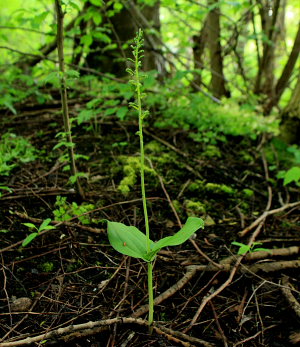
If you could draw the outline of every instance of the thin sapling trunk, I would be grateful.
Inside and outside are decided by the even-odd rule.
[[[67,142],[69,143],[68,150],[69,157],[70,163],[71,174],[76,178],[76,189],[78,194],[84,199],[84,193],[79,180],[79,177],[76,177],[77,171],[75,158],[74,151],[74,146],[71,133],[70,121],[69,117],[68,104],[67,93],[65,72],[64,61],[64,29],[63,25],[64,15],[61,4],[61,0],[55,0],[55,5],[57,17],[57,44],[59,64],[60,78],[60,87],[62,106],[62,110],[64,125],[64,129],[66,134]]]

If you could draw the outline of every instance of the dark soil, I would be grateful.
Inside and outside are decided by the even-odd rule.
[[[125,196],[118,190],[128,158],[137,158],[139,151],[139,141],[136,135],[137,125],[134,120],[121,123],[112,117],[100,123],[98,135],[86,130],[86,125],[74,129],[77,153],[89,156],[88,160],[78,160],[79,171],[88,173],[88,179],[81,179],[86,196],[84,200],[78,196],[68,181],[69,174],[57,160],[64,150],[51,150],[57,142],[55,136],[62,126],[58,106],[42,109],[25,109],[16,116],[2,114],[1,134],[9,131],[28,138],[40,152],[39,159],[16,167],[8,177],[1,177],[1,185],[8,185],[14,192],[4,191],[0,202],[0,228],[1,232],[0,249],[1,261],[0,282],[0,335],[3,342],[12,342],[43,334],[59,328],[118,317],[132,317],[139,307],[147,304],[147,273],[145,263],[116,253],[108,243],[105,219],[136,226],[144,231],[144,223],[138,172],[137,180]],[[299,190],[283,188],[264,168],[262,157],[267,145],[260,147],[262,138],[255,141],[234,138],[211,148],[192,141],[186,132],[171,129],[163,130],[146,127],[145,141],[147,157],[156,171],[145,176],[152,239],[156,240],[164,236],[171,235],[179,229],[179,222],[168,200],[168,195],[175,206],[180,221],[184,223],[188,215],[202,216],[207,222],[204,230],[198,231],[194,240],[202,252],[215,263],[237,254],[238,248],[230,243],[236,241],[246,244],[256,228],[240,239],[238,233],[258,218],[265,210],[272,192],[271,210],[299,200]],[[216,291],[229,277],[229,271],[199,271],[180,289],[155,307],[155,319],[160,325],[179,333],[188,328],[186,334],[199,340],[188,341],[182,336],[154,331],[149,335],[147,327],[134,324],[109,324],[101,331],[93,329],[42,339],[44,345],[67,346],[202,346],[200,339],[214,346],[291,346],[291,335],[300,331],[300,317],[284,295],[282,281],[287,279],[295,299],[300,301],[299,267],[282,265],[278,271],[266,272],[263,268],[255,273],[246,267],[250,265],[299,259],[299,254],[276,257],[266,256],[251,262],[243,260],[232,280],[220,293],[207,303],[194,325],[189,326],[203,300]],[[181,246],[168,248],[159,254],[155,263],[154,276],[156,297],[166,291],[184,276],[189,265],[209,265],[209,261],[201,255],[190,241]],[[271,250],[299,246],[300,232],[299,205],[266,218],[256,239],[260,247]],[[47,218],[55,219],[53,212],[57,196],[66,197],[69,204],[94,204],[88,215],[89,224],[83,224],[75,215],[69,223],[62,223],[55,229],[44,233],[26,247],[21,247],[21,243],[30,232],[22,223],[30,222],[38,225]],[[25,308],[14,308],[15,299],[26,298],[31,300]],[[71,113],[76,111],[76,103],[72,104]],[[147,312],[139,318],[147,319]]]

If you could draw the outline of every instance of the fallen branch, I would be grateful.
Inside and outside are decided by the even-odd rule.
[[[71,336],[76,337],[80,337],[97,333],[103,330],[102,328],[115,324],[135,324],[143,326],[148,326],[148,321],[141,319],[137,318],[125,317],[120,317],[98,321],[92,321],[85,323],[74,325],[70,325],[66,327],[57,329],[49,332],[32,337],[28,337],[24,339],[7,342],[0,343],[0,347],[13,347],[27,345],[39,342],[46,340],[55,339],[70,339]],[[153,328],[157,333],[165,335],[168,338],[172,340],[180,343],[184,346],[192,346],[191,344],[180,340],[178,338],[184,339],[187,341],[195,343],[207,347],[214,347],[215,345],[201,339],[191,337],[185,334],[178,332],[172,330],[164,327],[154,322]]]

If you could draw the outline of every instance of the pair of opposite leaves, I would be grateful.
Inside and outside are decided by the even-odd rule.
[[[190,238],[199,228],[204,228],[204,222],[201,218],[193,217],[189,217],[186,223],[178,232],[171,236],[166,237],[156,242],[150,241],[150,253],[147,249],[147,240],[146,235],[134,226],[127,226],[121,223],[108,221],[108,235],[109,241],[113,248],[120,253],[126,255],[137,258],[140,258],[148,262],[153,261],[157,253],[164,247],[180,245]]]

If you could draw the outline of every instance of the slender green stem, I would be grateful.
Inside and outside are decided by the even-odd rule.
[[[143,129],[143,120],[144,114],[142,108],[142,104],[141,85],[139,71],[140,64],[139,59],[139,52],[141,44],[141,30],[138,34],[135,49],[135,75],[136,83],[137,101],[137,105],[139,120],[139,127],[140,149],[141,177],[141,186],[143,206],[145,223],[146,235],[147,248],[147,252],[150,253],[151,249],[150,244],[150,237],[149,222],[147,208],[146,195],[145,191],[144,168],[145,157],[144,154]],[[153,266],[152,262],[148,262],[148,287],[149,309],[149,314],[148,321],[150,327],[153,322],[154,307],[153,292]]]
[[[148,262],[148,287],[149,305],[149,313],[148,320],[149,326],[151,326],[153,322],[154,310],[154,305],[153,286],[153,266],[152,262]]]

